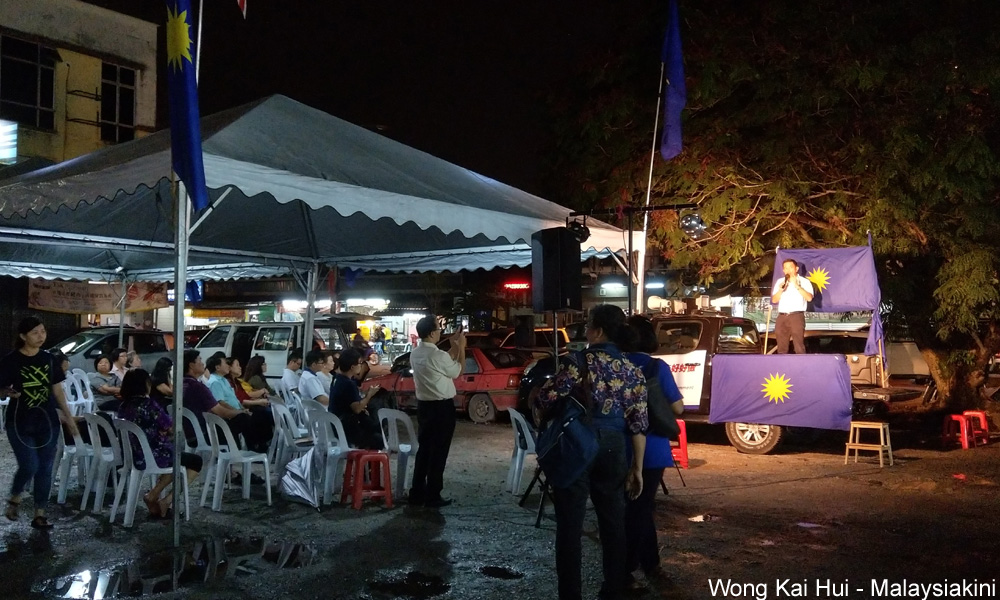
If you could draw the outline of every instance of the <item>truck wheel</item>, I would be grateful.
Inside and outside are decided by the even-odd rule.
[[[488,394],[482,393],[472,395],[467,404],[467,410],[469,418],[475,423],[483,424],[493,422],[496,416],[496,409]]]
[[[731,444],[741,453],[759,455],[770,453],[778,446],[784,436],[782,427],[774,425],[739,423],[726,423],[726,434]]]

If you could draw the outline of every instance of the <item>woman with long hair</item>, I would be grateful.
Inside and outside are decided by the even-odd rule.
[[[575,389],[589,391],[584,399],[589,421],[598,441],[599,452],[588,468],[571,485],[553,490],[556,521],[556,567],[560,600],[577,600],[581,598],[582,546],[581,537],[588,495],[592,501],[597,515],[603,557],[603,581],[599,598],[618,598],[627,586],[626,576],[624,522],[626,492],[630,498],[638,497],[642,490],[642,473],[645,450],[645,433],[648,428],[645,381],[641,371],[624,356],[619,346],[629,341],[631,330],[627,327],[623,311],[614,305],[600,305],[591,310],[586,331],[588,349],[569,355],[556,375],[544,384],[535,402],[543,415],[549,414]],[[631,467],[626,461],[626,437],[630,438],[632,451]]]
[[[173,400],[172,367],[173,369],[173,363],[171,359],[166,357],[161,357],[155,365],[151,375],[151,387],[150,397],[165,406],[170,404]]]
[[[265,407],[269,406],[268,393],[266,389],[253,389],[242,377],[243,372],[238,358],[229,356],[226,360],[230,368],[229,372],[225,377],[232,388],[242,406],[247,408],[254,407]]]
[[[135,369],[127,372],[121,387],[122,402],[118,414],[119,418],[133,422],[145,433],[157,467],[163,468],[171,466],[174,458],[173,421],[163,405],[150,398],[152,383],[149,373],[142,369]],[[167,494],[161,498],[165,489],[173,480],[173,474],[165,474],[159,476],[154,486],[143,498],[152,517],[157,518],[168,516],[174,494]],[[189,484],[196,478],[202,467],[202,458],[196,454],[182,453],[180,463],[185,468]],[[140,444],[130,436],[134,461],[139,469],[145,468],[145,460]]]
[[[256,355],[249,360],[243,372],[243,379],[250,385],[253,390],[266,390],[269,395],[276,395],[276,391],[269,385],[265,376],[267,371],[267,365],[264,357],[260,355]]]
[[[37,529],[51,529],[52,525],[45,516],[52,482],[52,471],[60,429],[57,407],[66,416],[71,416],[61,384],[65,377],[62,367],[43,349],[46,339],[46,331],[43,323],[36,317],[27,317],[18,324],[17,331],[16,349],[0,360],[0,397],[8,397],[10,401],[6,411],[5,429],[18,465],[12,483],[5,514],[8,520],[17,520],[23,493],[29,481],[34,481],[33,492],[35,515],[30,525]],[[79,432],[73,418],[67,418],[66,425],[71,437]]]

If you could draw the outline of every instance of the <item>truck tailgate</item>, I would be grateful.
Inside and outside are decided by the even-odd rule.
[[[889,402],[899,402],[913,399],[923,395],[923,390],[911,387],[853,387],[853,399],[858,400]]]

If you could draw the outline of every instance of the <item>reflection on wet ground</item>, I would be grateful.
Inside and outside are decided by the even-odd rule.
[[[368,585],[372,590],[390,594],[394,597],[402,597],[417,600],[423,600],[446,593],[450,590],[451,584],[447,583],[439,576],[425,574],[417,571],[411,571],[402,576],[394,576],[369,580]]]
[[[263,540],[255,538],[245,539],[228,539],[205,537],[188,549],[156,553],[139,559],[107,565],[44,581],[33,586],[33,591],[54,598],[99,600],[105,598],[136,597],[175,590],[222,579],[256,574],[267,569],[294,569],[312,564],[317,556],[314,548],[301,543]]]
[[[505,580],[509,580],[520,579],[524,577],[524,573],[505,567],[493,566],[484,566],[479,569],[479,572],[484,575],[491,578]]]

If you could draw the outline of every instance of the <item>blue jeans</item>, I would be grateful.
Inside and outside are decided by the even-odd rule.
[[[618,598],[624,588],[626,572],[625,568],[626,548],[624,527],[625,501],[624,486],[627,474],[625,452],[626,436],[621,430],[597,429],[599,452],[588,471],[567,488],[553,490],[556,521],[556,566],[560,600],[577,600],[581,598],[582,534],[588,494],[592,501],[597,517],[603,557],[603,573],[604,579],[599,598]]]
[[[38,418],[16,423],[12,420],[6,422],[6,432],[18,465],[11,487],[11,497],[20,496],[24,491],[28,482],[34,478],[33,494],[35,510],[46,509],[51,489],[53,465],[60,431],[57,423],[49,422],[47,418]]]

